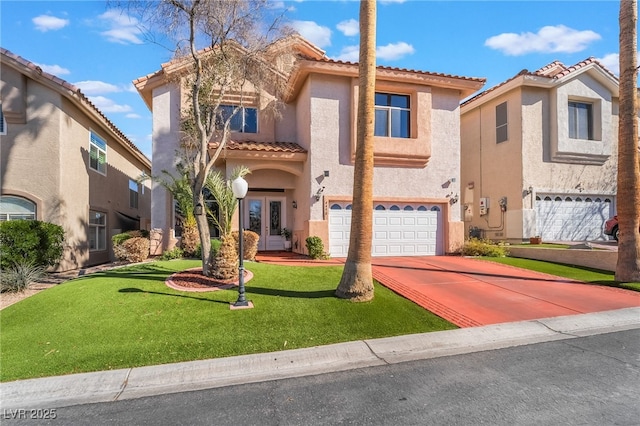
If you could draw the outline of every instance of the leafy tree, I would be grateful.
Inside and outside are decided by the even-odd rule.
[[[283,57],[289,55],[286,43],[275,43],[285,35],[279,28],[279,19],[273,15],[272,3],[268,0],[233,0],[217,1],[195,0],[160,0],[150,1],[127,2],[127,6],[140,13],[144,22],[157,31],[163,31],[170,38],[176,40],[175,58],[172,62],[173,77],[188,95],[182,117],[182,148],[194,205],[205,205],[203,193],[206,179],[230,138],[232,120],[246,106],[258,107],[264,115],[270,107],[276,116],[281,92],[286,82],[286,75],[278,66],[290,63]],[[209,226],[206,215],[196,215],[196,221],[202,249],[203,274],[210,275],[209,260],[211,249]],[[234,105],[230,111],[225,105]],[[266,92],[272,96],[267,99]]]
[[[619,116],[617,195],[617,210],[620,233],[618,245],[618,259],[615,276],[616,281],[627,282],[640,282],[640,235],[638,231],[640,224],[640,158],[638,140],[638,101],[637,78],[638,69],[637,56],[637,0],[621,0],[619,17],[620,33],[619,37],[620,45]]]
[[[360,4],[360,38],[358,110],[356,152],[354,172],[352,220],[348,255],[340,282],[335,293],[337,297],[349,299],[353,301],[368,301],[374,297],[374,290],[371,264],[373,203],[373,175],[374,157],[373,153],[375,80],[376,70],[376,4],[375,0],[362,0]]]

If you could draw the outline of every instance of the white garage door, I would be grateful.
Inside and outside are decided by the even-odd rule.
[[[603,196],[571,196],[555,194],[537,195],[536,200],[536,217],[538,233],[545,241],[572,241],[605,240],[606,236],[603,233],[604,222],[613,215],[613,205],[611,197]]]
[[[436,255],[444,254],[442,232],[442,214],[439,206],[413,204],[409,205],[391,204],[377,204],[373,214],[373,227],[372,256],[403,256]],[[348,253],[351,221],[351,205],[335,203],[330,206],[329,219],[329,252],[332,257],[346,257]]]

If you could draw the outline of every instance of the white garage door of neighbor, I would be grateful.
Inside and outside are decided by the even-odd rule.
[[[604,222],[613,215],[613,204],[611,196],[570,196],[558,194],[551,194],[547,195],[537,195],[536,200],[536,219],[538,232],[544,241],[574,241],[603,240],[607,239],[603,232]]]
[[[438,206],[417,205],[377,204],[373,214],[373,227],[372,256],[405,256],[438,255],[444,254],[442,232],[442,214]],[[351,221],[351,205],[333,203],[330,208],[329,215],[329,252],[332,257],[346,257],[348,253]]]

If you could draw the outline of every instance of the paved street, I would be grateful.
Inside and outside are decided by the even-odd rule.
[[[444,425],[613,425],[636,425],[640,423],[640,358],[640,329],[496,350],[296,378],[113,402],[57,408],[55,420],[38,420],[36,424],[95,425],[111,424],[148,425],[311,425],[315,424]],[[8,412],[2,424],[22,424],[26,422],[6,419]]]

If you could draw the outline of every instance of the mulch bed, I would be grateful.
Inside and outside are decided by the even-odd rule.
[[[175,273],[168,278],[165,282],[167,286],[176,290],[194,292],[203,292],[229,289],[237,286],[239,280],[220,280],[202,275],[202,268],[195,268]],[[245,270],[245,276],[244,281],[247,282],[254,276],[250,271]]]

